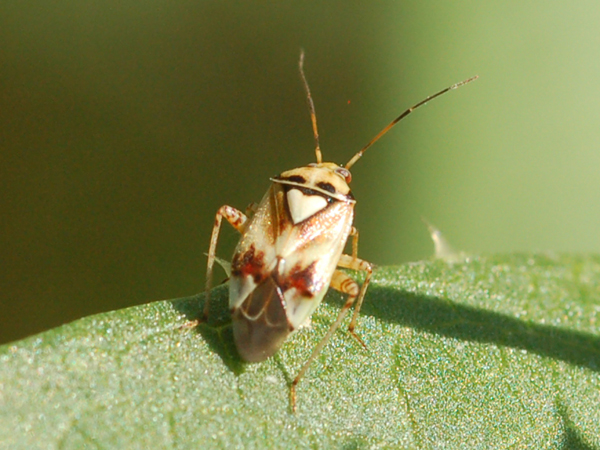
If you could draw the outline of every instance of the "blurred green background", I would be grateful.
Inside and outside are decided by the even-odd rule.
[[[306,72],[313,92],[325,158],[342,164],[403,109],[446,86],[478,73],[480,80],[443,97],[410,116],[374,146],[353,169],[361,256],[377,264],[394,264],[430,257],[433,249],[421,215],[439,227],[457,248],[473,252],[552,251],[598,252],[600,248],[600,106],[600,2],[373,1],[233,2],[223,1],[77,2],[3,2],[0,6],[0,256],[0,342],[6,342],[93,313],[166,298],[185,296],[202,290],[209,236],[215,212],[224,203],[244,209],[250,202],[260,200],[273,174],[314,161],[312,133],[297,68],[300,47],[306,49]],[[227,229],[219,253],[228,259],[237,237]]]

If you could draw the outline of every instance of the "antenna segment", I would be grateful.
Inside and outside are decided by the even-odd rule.
[[[307,96],[307,100],[314,136],[316,146],[315,151],[317,163],[322,163],[322,153],[320,148],[319,139],[315,109],[309,86],[305,76],[303,68],[304,60],[304,50],[301,50],[299,62],[299,68],[301,77]]]
[[[430,96],[406,110],[395,119],[382,130],[358,152],[355,154],[345,166],[346,169],[350,169],[363,155],[366,150],[370,147],[392,128],[397,123],[418,108],[424,105],[428,102],[450,91],[458,88],[477,79],[478,75],[473,77],[452,85]],[[301,55],[301,61],[303,56]]]

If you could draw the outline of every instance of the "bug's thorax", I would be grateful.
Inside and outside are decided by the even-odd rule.
[[[336,201],[347,203],[356,203],[349,186],[351,175],[348,170],[334,163],[325,162],[321,163],[312,163],[307,166],[286,171],[271,179],[275,183],[282,185],[286,193],[286,198],[291,217],[294,223],[298,223],[324,209],[330,204]]]

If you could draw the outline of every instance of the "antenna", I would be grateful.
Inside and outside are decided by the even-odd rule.
[[[345,166],[346,169],[350,169],[363,155],[366,150],[370,147],[392,128],[397,123],[418,108],[424,105],[428,102],[450,91],[458,88],[477,79],[478,75],[473,77],[452,85],[430,96],[406,110],[395,119],[382,130],[358,152],[355,154]],[[303,54],[301,54],[301,67],[302,63]],[[315,128],[317,122],[313,121]],[[310,100],[310,93],[309,98]],[[316,127],[315,132],[316,134]],[[318,142],[317,147],[318,149]]]
[[[315,151],[317,163],[322,163],[322,154],[319,143],[319,135],[317,125],[315,109],[311,94],[310,89],[305,76],[303,68],[304,60],[304,51],[302,48],[301,51],[299,61],[299,69],[301,77],[307,96],[307,100],[314,136],[315,142],[316,144]]]

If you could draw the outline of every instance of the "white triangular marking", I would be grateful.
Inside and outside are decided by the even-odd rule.
[[[323,209],[327,206],[327,200],[323,197],[319,195],[306,195],[297,189],[290,189],[287,193],[287,199],[293,222],[296,224],[306,219]]]

